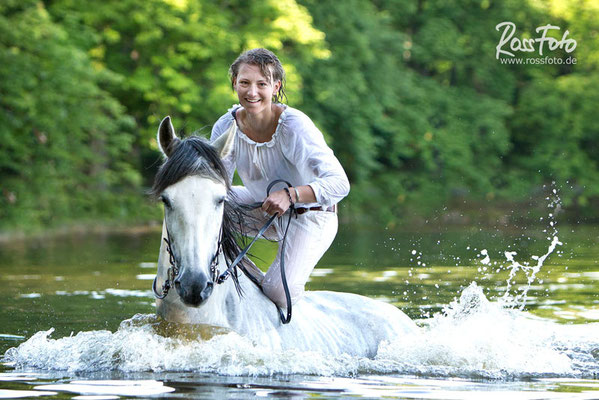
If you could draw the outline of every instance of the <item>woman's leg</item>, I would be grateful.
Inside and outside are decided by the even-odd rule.
[[[337,232],[338,224],[337,215],[331,212],[321,211],[310,211],[304,214],[299,215],[297,219],[293,218],[288,232],[284,257],[286,277],[291,296],[292,304],[301,298],[304,292],[304,286],[317,263],[332,243]],[[262,289],[267,296],[281,308],[286,308],[286,298],[281,278],[280,265],[282,245],[282,241],[280,241],[277,255],[273,263],[268,270],[262,282]],[[286,216],[281,219],[283,229],[279,228],[279,234],[283,234],[287,221]]]

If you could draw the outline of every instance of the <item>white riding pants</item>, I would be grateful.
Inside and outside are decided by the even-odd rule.
[[[288,231],[284,257],[286,278],[290,292],[292,304],[296,303],[303,295],[306,282],[317,263],[332,243],[338,230],[338,218],[336,212],[322,211],[309,211],[292,218]],[[267,239],[278,241],[278,249],[276,257],[266,273],[262,281],[262,288],[265,294],[269,298],[281,308],[285,310],[287,303],[281,277],[280,265],[282,254],[282,240],[288,220],[288,213],[277,219],[264,235]],[[267,222],[270,217],[259,208],[252,213],[262,225]]]

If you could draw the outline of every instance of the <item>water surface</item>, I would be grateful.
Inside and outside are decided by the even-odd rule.
[[[0,397],[39,396],[54,398],[94,395],[125,397],[154,395],[187,398],[306,397],[421,398],[599,398],[599,226],[554,227],[541,225],[537,227],[482,228],[478,227],[430,227],[424,231],[368,230],[342,227],[332,248],[319,263],[308,284],[308,290],[332,290],[358,293],[393,303],[422,325],[422,334],[382,346],[375,360],[346,357],[327,359],[310,353],[275,354],[232,333],[209,327],[175,327],[153,316],[154,307],[150,287],[155,270],[160,231],[137,234],[81,234],[0,244],[0,282],[5,296],[0,297],[0,352],[20,362],[0,367]],[[520,298],[508,308],[503,305],[509,274],[516,262],[524,268],[537,266],[539,257],[546,255],[555,235],[560,241],[529,285],[524,270],[517,272],[509,287],[508,299],[516,299],[526,291],[526,301]],[[264,242],[253,252],[263,260],[273,259],[274,245]]]

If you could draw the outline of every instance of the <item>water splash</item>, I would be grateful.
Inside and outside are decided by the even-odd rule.
[[[458,298],[433,317],[426,320],[418,333],[409,337],[399,336],[391,342],[381,344],[375,359],[368,359],[350,356],[326,357],[318,353],[294,351],[277,352],[260,343],[253,342],[235,333],[204,325],[191,326],[166,323],[154,315],[138,315],[123,322],[116,332],[102,331],[83,332],[63,338],[52,339],[53,329],[38,333],[17,347],[9,349],[2,360],[19,369],[34,368],[75,372],[108,371],[138,372],[185,371],[216,373],[223,375],[265,376],[295,374],[334,376],[349,376],[391,373],[436,376],[502,379],[537,377],[595,377],[599,372],[599,324],[561,325],[549,320],[537,318],[523,311],[528,290],[545,262],[561,243],[558,239],[554,213],[550,213],[548,239],[550,243],[543,256],[533,256],[534,264],[515,261],[516,252],[506,252],[510,270],[506,292],[498,301],[489,301],[475,282],[463,290]],[[526,275],[527,286],[517,295],[512,295],[517,274],[522,272]],[[481,263],[486,266],[492,265],[488,252],[481,249]],[[423,254],[411,247],[416,264]],[[393,274],[388,273],[381,278],[391,278]]]
[[[358,368],[355,364],[359,358],[354,358],[352,363],[345,363],[352,358],[348,356],[335,359],[313,352],[288,351],[284,352],[273,352],[271,348],[252,341],[235,333],[204,325],[173,324],[162,321],[154,315],[136,315],[132,319],[124,321],[116,332],[102,331],[81,332],[74,336],[56,339],[50,337],[54,329],[37,333],[19,346],[8,350],[3,359],[15,368],[35,368],[47,370],[65,370],[71,372],[84,372],[117,370],[127,372],[154,371],[186,371],[219,373],[225,375],[260,375],[289,374],[328,375],[352,375]]]
[[[504,252],[506,260],[510,263],[508,267],[510,271],[507,281],[507,288],[501,300],[508,307],[518,308],[522,311],[526,304],[528,292],[533,284],[539,271],[547,259],[555,250],[557,246],[563,244],[558,237],[556,214],[561,210],[561,199],[553,181],[552,185],[551,194],[546,199],[548,203],[547,207],[554,210],[548,213],[548,227],[542,232],[550,235],[546,238],[550,243],[546,253],[540,256],[533,255],[531,258],[537,263],[523,262],[522,264],[514,259],[518,252],[512,251],[508,251]],[[519,271],[523,272],[526,278],[526,285],[520,288],[520,294],[511,294],[510,291],[515,283],[515,278]]]
[[[547,252],[541,256],[534,256],[530,257],[537,262],[534,266],[527,263],[522,264],[515,260],[514,257],[517,253],[513,251],[504,253],[507,260],[510,264],[508,267],[510,270],[509,276],[507,280],[507,287],[502,299],[502,300],[507,307],[516,307],[523,311],[526,304],[527,294],[535,280],[538,273],[546,260],[555,250],[557,245],[562,245],[557,236],[553,236]],[[518,271],[523,271],[526,277],[527,284],[520,289],[521,293],[514,295],[510,294],[510,290],[514,284]]]
[[[427,376],[461,376],[499,379],[538,376],[567,376],[592,375],[599,370],[599,363],[591,356],[599,350],[599,337],[591,332],[599,328],[599,323],[580,326],[562,326],[551,321],[534,317],[517,309],[507,309],[499,302],[490,302],[476,283],[472,284],[461,293],[459,299],[446,306],[444,310],[428,320],[419,335],[399,339],[380,348],[376,358],[378,368],[384,372],[418,373]]]
[[[124,322],[116,332],[100,331],[82,332],[72,336],[58,339],[51,339],[52,330],[39,332],[19,346],[8,350],[3,360],[16,368],[33,368],[74,372],[108,371],[115,370],[129,372],[193,371],[226,375],[265,376],[296,374],[331,376],[351,376],[376,373],[417,374],[427,376],[447,376],[480,377],[496,379],[549,376],[582,377],[599,373],[599,363],[595,357],[599,350],[599,323],[580,326],[563,326],[547,320],[536,318],[516,309],[506,309],[496,302],[489,302],[475,283],[462,292],[460,298],[447,306],[443,312],[436,315],[415,335],[398,337],[393,342],[381,344],[376,358],[368,359],[346,355],[330,358],[315,352],[288,351],[279,353],[260,343],[255,343],[235,333],[208,326],[194,326],[165,323],[153,315],[138,315]]]

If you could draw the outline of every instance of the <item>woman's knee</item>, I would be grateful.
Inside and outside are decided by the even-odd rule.
[[[287,303],[285,291],[281,283],[277,284],[272,284],[265,282],[262,287],[264,294],[280,308],[287,308]],[[289,287],[290,296],[292,305],[296,303],[303,295],[305,291],[303,285],[294,285]]]

